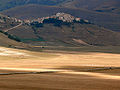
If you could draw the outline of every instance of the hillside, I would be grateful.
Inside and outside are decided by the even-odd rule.
[[[41,17],[34,19],[25,19],[21,20],[3,15],[0,16],[1,17],[0,19],[1,23],[0,24],[1,28],[0,29],[2,30],[1,32],[5,34],[9,38],[15,40],[19,42],[21,41],[25,43],[28,43],[34,45],[42,45],[63,46],[79,46],[83,45],[92,46],[90,45],[99,46],[120,45],[120,33],[115,32],[104,28],[96,25],[94,24],[90,21],[80,17],[75,17],[70,14],[64,13],[56,13],[58,14],[49,15],[46,17]],[[8,45],[7,43],[6,45]]]
[[[97,25],[110,29],[114,31],[120,31],[120,15],[110,14],[103,13],[99,12],[98,13],[87,10],[82,9],[78,9],[64,8],[48,6],[32,5],[24,5],[26,6],[22,6],[7,10],[3,12],[5,15],[9,15],[13,17],[16,17],[22,19],[34,19],[40,17],[49,16],[54,14],[58,12],[63,12],[68,13],[76,17],[80,17],[84,19],[86,19],[96,24]]]
[[[32,4],[45,5],[50,5],[55,6],[53,5],[58,5],[66,1],[69,1],[67,0],[0,0],[0,11],[5,10],[10,8],[14,8],[14,7],[23,5]]]
[[[21,22],[21,21],[15,18],[11,18],[5,15],[0,14],[0,30],[6,30],[15,26],[19,25]]]
[[[8,36],[2,33],[0,33],[0,46],[9,47],[17,47],[22,48],[26,45],[20,42],[18,42],[14,40],[8,38]]]
[[[89,46],[93,45],[102,46],[116,45],[120,45],[120,33],[114,32],[110,30],[106,29],[102,27],[99,27],[93,24],[89,23],[88,22],[87,20],[80,18],[80,22],[78,22],[74,21],[74,19],[78,20],[79,18],[75,18],[75,17],[70,15],[70,14],[61,13],[60,15],[59,13],[57,14],[49,17],[45,17],[31,20],[24,20],[25,23],[21,26],[17,28],[8,31],[8,33],[9,33],[16,36],[20,38],[23,42],[32,44],[33,45],[47,45],[68,46],[78,46],[85,45]],[[60,20],[57,19],[59,18]],[[69,21],[64,21],[67,20]],[[87,22],[86,24],[86,20]],[[62,15],[64,16],[61,16]],[[21,33],[23,34],[20,34]]]
[[[10,34],[4,31],[11,29],[16,26],[20,24],[20,20],[15,19],[17,18],[12,18],[5,15],[0,14],[0,46],[11,47],[16,47],[23,48],[24,46],[24,48],[28,45],[23,44],[20,40],[20,39],[15,36]]]
[[[6,10],[12,8],[16,7],[17,6],[32,4],[44,5],[53,6],[67,7],[70,8],[82,8],[95,11],[100,12],[106,12],[120,14],[120,1],[118,0],[0,0],[0,11]]]
[[[120,14],[120,1],[118,0],[72,0],[63,4],[60,5],[64,7],[75,8],[82,8],[95,11],[100,12],[106,12]]]

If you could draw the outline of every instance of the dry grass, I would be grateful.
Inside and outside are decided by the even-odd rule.
[[[20,89],[25,90],[34,90],[32,89],[37,90],[119,90],[120,86],[120,84],[119,86],[120,81],[116,80],[112,80],[100,79],[95,77],[83,75],[75,75],[59,74],[42,74],[34,75],[30,74],[32,75],[21,75],[5,76],[0,76],[0,89],[5,90],[16,90]]]
[[[120,67],[120,63],[119,62],[120,58],[120,54],[105,53],[97,52],[78,52],[66,51],[54,52],[54,50],[49,52],[36,52],[24,50],[13,49],[9,49],[10,51],[20,52],[24,53],[29,56],[24,56],[24,58],[19,58],[21,57],[16,55],[6,56],[0,56],[0,67],[2,68],[6,68],[6,70],[2,69],[0,69],[0,73],[18,72],[22,71],[25,72],[24,69],[31,71],[48,70],[63,70],[62,72],[54,73],[35,74],[31,74],[7,75],[6,76],[2,75],[0,77],[0,89],[5,90],[14,90],[18,89],[27,90],[34,90],[32,89],[39,90],[63,90],[61,89],[66,90],[64,89],[71,90],[119,90],[120,76],[119,69],[101,70],[94,71],[94,69],[109,67]],[[11,68],[11,70],[7,70],[7,68]],[[65,73],[64,70],[68,70]],[[86,71],[88,70],[93,70],[91,71]],[[7,47],[6,50],[8,50],[8,49]]]

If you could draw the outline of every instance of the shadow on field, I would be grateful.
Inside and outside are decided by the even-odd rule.
[[[0,73],[0,75],[15,75],[28,74],[42,74],[53,73],[57,73],[54,71],[45,71],[41,72],[12,72]]]
[[[61,51],[67,51],[68,53],[73,51],[74,52],[95,52],[106,53],[119,54],[120,54],[120,46],[99,46],[101,47],[95,46],[86,46],[74,47],[60,46],[62,47],[57,46],[53,46],[49,47],[48,45],[48,47],[46,46],[43,48],[37,47],[32,50],[38,51],[40,50],[44,51],[45,50],[55,50],[52,52],[54,53],[54,51],[58,51],[58,52]]]
[[[63,67],[57,68],[57,69],[70,70],[78,72],[109,72],[110,70],[110,72],[118,73],[118,70],[120,75],[120,67],[99,67],[95,66],[97,67],[89,66],[65,66]],[[116,71],[117,72],[115,72],[115,71]]]

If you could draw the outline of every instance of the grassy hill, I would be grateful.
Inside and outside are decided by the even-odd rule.
[[[99,12],[106,12],[120,14],[120,1],[118,0],[72,0],[68,2],[67,2],[61,5],[64,7],[75,8],[82,8],[90,10],[93,10]]]
[[[0,46],[11,47],[25,47],[26,45],[20,42],[18,42],[9,38],[8,37],[8,36],[0,32]]]
[[[49,24],[45,24],[41,27],[31,26],[24,24],[21,26],[15,29],[9,31],[10,34],[14,35],[19,37],[23,42],[32,44],[33,45],[39,45],[60,46],[78,46],[85,45],[89,46],[93,45],[98,46],[109,46],[114,45],[112,46],[120,45],[120,33],[115,32],[101,27],[99,27],[95,25],[89,24],[85,24],[75,23],[69,26],[65,25],[59,26],[55,26],[54,24],[50,23]],[[20,34],[21,33],[23,34]]]
[[[71,46],[75,46],[88,45],[86,46],[92,45],[103,46],[116,45],[120,45],[120,34],[119,32],[115,32],[108,29],[103,28],[103,27],[92,24],[73,23],[73,24],[69,26],[63,25],[59,27],[60,26],[53,26],[55,25],[51,23],[47,24],[47,23],[42,27],[34,27],[30,25],[26,25],[22,20],[23,24],[18,27],[11,30],[7,30],[10,35],[16,36],[23,42],[32,44],[37,45],[56,45]],[[72,16],[74,13],[74,16],[79,17],[83,19],[91,18],[90,21],[92,21],[92,16],[96,17],[96,20],[94,22],[94,23],[96,22],[100,23],[100,22],[104,23],[106,26],[110,20],[111,21],[113,22],[111,24],[116,21],[117,18],[118,22],[115,23],[119,23],[119,16],[114,17],[114,15],[104,14],[98,14],[87,10],[79,9],[62,8],[45,6],[33,5],[27,5],[29,6],[24,6],[16,8],[10,10],[10,14],[14,15],[16,14],[17,18],[20,18],[21,14],[22,15],[21,19],[31,19],[39,17],[46,16],[54,15],[54,13],[61,12],[72,13]],[[0,20],[2,20],[1,24],[2,28],[1,28],[4,32],[6,29],[6,24],[8,27],[7,29],[14,27],[20,24],[19,20],[14,18],[9,17],[7,16],[1,15],[1,19]],[[102,19],[107,21],[102,21]],[[12,11],[13,11],[12,14],[11,12]],[[24,12],[27,11],[27,13]],[[8,12],[7,10],[6,12]],[[15,13],[13,13],[14,11]],[[34,12],[31,12],[32,11]],[[29,15],[26,15],[27,14]]]
[[[7,10],[3,12],[4,14],[19,18],[23,19],[27,18],[31,19],[39,17],[48,16],[54,14],[58,12],[63,12],[73,14],[71,15],[75,16],[90,20],[92,22],[103,27],[110,29],[114,31],[120,31],[120,4],[119,6],[120,2],[119,0],[0,0],[0,11],[5,10]],[[34,4],[35,5],[30,5],[30,4]],[[10,9],[11,8],[13,9]]]
[[[4,10],[18,6],[30,4],[34,4],[45,5],[54,5],[52,6],[57,5],[66,1],[69,1],[67,0],[0,0],[0,11]]]
[[[28,25],[23,22],[23,24],[18,27],[17,27],[16,26],[20,24],[20,22],[14,18],[9,17],[4,15],[0,15],[1,19],[0,19],[1,21],[0,26],[2,27],[1,30],[4,31],[6,30],[6,25],[8,30],[9,28],[11,28],[13,29],[9,30],[8,31],[7,33],[3,32],[2,31],[0,40],[1,44],[0,45],[11,46],[21,46],[21,43],[19,42],[13,41],[15,40],[19,40],[25,43],[29,43],[33,45],[41,45],[64,46],[79,46],[83,45],[92,46],[90,45],[99,46],[107,46],[111,45],[115,46],[116,45],[120,45],[120,34],[119,32],[115,32],[93,24],[77,23],[73,23],[70,25],[63,24],[59,26],[54,25],[56,24],[50,23],[43,23],[45,24],[41,27],[36,27],[39,25]],[[14,28],[11,27],[15,27],[17,28]],[[15,21],[13,20],[15,19]],[[3,35],[4,34],[6,35]],[[14,40],[11,40],[12,39]]]
[[[19,22],[14,20],[14,18],[11,18],[7,16],[0,14],[0,46],[13,47],[26,47],[26,45],[19,41],[21,40],[17,38],[17,37],[6,32],[3,31],[10,28],[11,28],[19,24]]]
[[[0,14],[0,30],[5,30],[15,26],[19,24],[20,22],[18,20],[17,22],[15,18],[11,18],[5,15]]]
[[[120,15],[112,14],[108,14],[99,12],[95,12],[83,9],[77,9],[73,8],[75,9],[69,8],[62,8],[54,6],[55,7],[51,6],[47,6],[35,5],[24,5],[26,6],[22,6],[7,10],[3,12],[4,14],[9,15],[13,17],[16,17],[22,19],[32,19],[40,17],[49,16],[59,12],[63,12],[68,13],[76,17],[80,17],[84,19],[87,19],[92,22],[96,24],[97,25],[110,29],[114,31],[120,31]]]
[[[100,12],[110,12],[118,14],[120,14],[120,1],[118,0],[0,0],[0,11],[16,7],[17,6],[32,4],[44,5],[55,6],[65,7],[72,8],[83,8],[85,9],[92,10]]]

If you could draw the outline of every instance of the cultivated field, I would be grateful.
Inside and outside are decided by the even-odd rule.
[[[119,47],[71,47],[67,48],[63,47],[46,47],[40,52],[38,52],[39,48],[32,51],[24,50],[9,48],[0,47],[0,90],[21,90],[19,89],[26,90],[119,90],[120,86],[120,61]],[[37,49],[37,52],[33,51]]]

